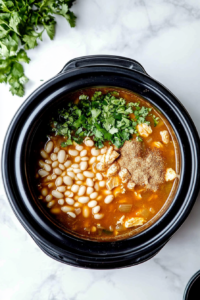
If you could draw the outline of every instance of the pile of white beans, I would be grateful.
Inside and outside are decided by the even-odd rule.
[[[38,162],[40,169],[38,171],[38,175],[43,178],[40,187],[41,196],[38,198],[43,199],[47,202],[47,207],[50,208],[52,213],[58,213],[62,211],[72,218],[75,218],[82,213],[83,217],[87,218],[92,214],[95,220],[101,219],[105,216],[101,211],[101,201],[107,204],[112,203],[114,196],[106,187],[106,182],[102,173],[95,169],[96,164],[107,151],[107,147],[100,149],[95,149],[93,140],[86,138],[83,145],[76,144],[72,146],[68,146],[66,151],[54,145],[52,140],[48,141],[45,146],[40,152],[42,159]],[[56,202],[60,205],[60,210],[58,207],[53,209]],[[98,194],[100,190],[101,195]]]

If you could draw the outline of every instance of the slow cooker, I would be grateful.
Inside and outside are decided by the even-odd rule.
[[[76,58],[68,62],[59,74],[46,82],[31,94],[23,103],[12,120],[5,137],[2,154],[2,174],[5,190],[12,209],[20,222],[36,243],[47,255],[60,262],[79,267],[97,269],[109,269],[127,267],[141,263],[153,257],[167,242],[185,220],[193,207],[199,191],[199,155],[200,146],[198,133],[188,113],[176,97],[166,88],[148,75],[143,67],[137,61],[123,57],[103,55]],[[41,122],[55,104],[62,100],[65,95],[79,89],[100,86],[118,87],[132,91],[142,96],[160,111],[168,120],[174,131],[180,147],[181,165],[181,173],[179,185],[175,196],[167,211],[150,227],[136,235],[123,240],[108,242],[99,242],[82,239],[65,232],[44,215],[34,200],[28,166],[31,160],[30,141],[37,136]]]

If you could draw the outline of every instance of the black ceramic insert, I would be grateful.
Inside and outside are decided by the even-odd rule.
[[[79,267],[102,269],[120,268],[138,264],[147,260],[156,254],[165,244],[188,216],[195,202],[199,189],[199,138],[193,122],[185,109],[173,94],[162,85],[150,77],[139,63],[133,60],[122,57],[101,55],[77,58],[69,62],[58,75],[45,83],[30,95],[18,110],[9,127],[5,138],[2,156],[2,172],[3,180],[8,199],[14,212],[21,223],[42,250],[51,257],[61,262]],[[114,242],[97,242],[85,240],[75,237],[55,226],[41,211],[35,203],[29,180],[30,175],[28,171],[31,158],[30,144],[42,120],[53,107],[61,102],[64,95],[79,89],[93,86],[108,86],[124,88],[138,93],[159,109],[169,121],[179,142],[181,154],[181,174],[179,186],[175,197],[171,205],[164,215],[153,225],[139,234],[128,239]]]

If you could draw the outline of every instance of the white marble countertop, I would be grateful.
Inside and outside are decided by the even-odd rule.
[[[200,71],[200,2],[196,0],[100,0],[77,0],[73,9],[78,17],[76,28],[71,30],[64,19],[58,18],[56,37],[52,43],[46,36],[36,49],[28,51],[31,61],[30,65],[25,66],[25,73],[31,79],[26,86],[26,93],[23,98],[13,97],[8,91],[8,87],[0,84],[0,145],[2,145],[7,126],[15,112],[28,95],[41,84],[41,78],[45,81],[52,77],[60,71],[66,62],[75,57],[92,54],[111,54],[129,57],[139,61],[150,75],[165,85],[179,98],[190,114],[200,133],[200,91],[199,87]],[[200,268],[200,201],[199,197],[189,217],[164,248],[151,260],[141,265],[120,270],[98,271],[79,269],[61,264],[47,257],[35,244],[16,219],[8,203],[1,182],[0,185],[0,299],[5,300],[107,300],[111,298],[117,300],[128,300],[132,299],[145,300],[181,300],[187,280]]]

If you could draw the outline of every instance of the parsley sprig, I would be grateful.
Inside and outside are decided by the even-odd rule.
[[[64,147],[72,144],[74,140],[80,145],[85,137],[92,137],[95,142],[95,146],[99,148],[103,147],[105,141],[109,141],[117,147],[119,148],[123,146],[124,142],[131,139],[133,134],[136,134],[141,141],[136,126],[139,124],[144,123],[151,124],[146,119],[151,109],[143,106],[141,108],[139,102],[135,102],[126,103],[125,99],[119,97],[117,92],[111,92],[103,95],[101,91],[96,91],[91,98],[84,94],[79,97],[79,102],[76,104],[72,102],[68,102],[65,108],[59,110],[57,119],[52,120],[52,130],[57,135],[64,136],[68,139],[60,145]],[[130,118],[130,114],[134,114],[134,118]]]
[[[42,40],[43,31],[46,31],[51,40],[53,39],[55,34],[55,25],[56,23],[54,15],[61,15],[68,21],[71,27],[75,26],[76,17],[70,9],[75,0],[18,0],[20,1],[13,0],[0,0],[0,83],[8,83],[10,86],[10,90],[13,95],[24,96],[24,85],[29,79],[24,75],[24,71],[21,62],[29,63],[30,59],[28,58],[25,50],[32,49],[37,46],[38,39]]]

